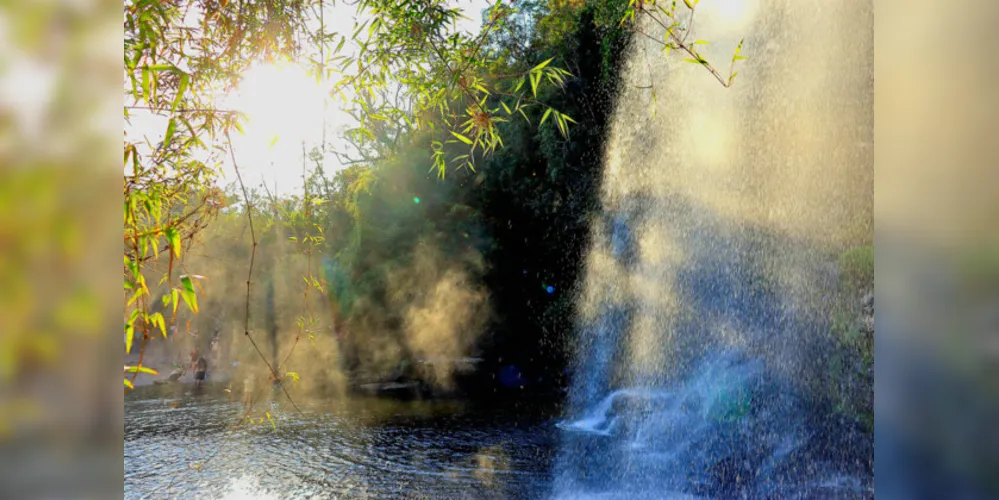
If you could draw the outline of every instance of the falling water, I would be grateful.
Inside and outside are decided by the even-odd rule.
[[[873,6],[867,1],[705,0],[698,9],[695,38],[711,40],[710,61],[727,61],[743,36],[745,56],[734,87],[726,90],[702,68],[662,55],[657,44],[637,36],[629,51],[605,157],[603,219],[595,224],[579,312],[578,346],[554,489],[555,497],[631,496],[636,498],[687,497],[869,497],[873,480],[873,438],[833,417],[822,406],[819,368],[830,326],[829,306],[837,286],[836,254],[850,246],[873,242]],[[653,24],[646,22],[641,29],[661,39]]]

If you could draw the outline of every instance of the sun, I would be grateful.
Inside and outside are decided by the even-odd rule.
[[[232,134],[232,147],[242,175],[250,185],[263,182],[279,193],[295,192],[302,187],[303,151],[312,149],[324,143],[324,129],[335,129],[339,119],[339,108],[331,103],[323,84],[312,77],[300,66],[291,62],[253,64],[244,74],[238,87],[223,98],[224,108],[242,112],[248,120],[241,125],[241,133]],[[231,180],[235,179],[235,166],[227,162],[223,167],[224,178]]]
[[[229,96],[227,105],[246,114],[249,121],[244,128],[246,135],[255,140],[264,140],[269,144],[275,139],[296,144],[300,142],[315,143],[322,133],[324,105],[327,97],[320,84],[299,65],[288,62],[255,65],[245,72],[237,90]]]
[[[705,2],[706,8],[715,11],[719,22],[729,29],[744,29],[755,13],[758,7],[757,0],[717,0],[709,3]]]

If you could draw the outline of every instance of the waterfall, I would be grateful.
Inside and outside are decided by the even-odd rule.
[[[655,43],[636,35],[629,49],[605,152],[602,200],[604,213],[594,226],[582,294],[579,298],[574,374],[564,419],[553,494],[558,498],[597,497],[873,497],[873,436],[856,430],[823,405],[824,360],[830,344],[830,309],[838,288],[837,254],[849,247],[873,242],[873,5],[866,1],[706,0],[698,7],[695,37],[713,42],[704,52],[711,61],[728,61],[740,39],[746,38],[735,87],[724,89],[708,72],[677,57],[665,58]],[[639,28],[661,40],[662,34],[648,19]]]

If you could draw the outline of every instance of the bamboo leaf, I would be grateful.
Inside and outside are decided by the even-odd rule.
[[[531,123],[531,121],[530,120],[524,112],[522,108],[518,107],[517,110],[530,125]]]
[[[134,336],[134,326],[130,323],[126,323],[124,329],[125,339],[125,348],[126,354],[130,354],[131,349],[133,344]]]
[[[536,66],[530,70],[531,73],[536,72],[547,66],[554,58],[550,58]]]
[[[164,232],[168,240],[168,242],[174,253],[175,257],[180,258],[181,254],[181,244],[180,233],[175,227],[171,226],[166,228]]]
[[[470,145],[474,144],[472,140],[454,131],[451,131],[451,134],[466,144]]]
[[[525,82],[526,77],[522,77],[516,86],[513,91],[515,93],[520,90],[523,86]]]
[[[181,276],[181,282],[182,286],[181,293],[185,302],[192,311],[196,314],[198,313],[198,308],[197,299],[192,281],[189,276]]]
[[[143,366],[129,366],[125,365],[124,368],[124,373],[146,373],[154,375],[158,375],[158,371],[154,369]]]
[[[167,334],[164,318],[162,314],[157,312],[150,316],[151,321],[154,326],[158,326],[160,330],[163,337],[166,338]]]
[[[124,386],[129,388],[130,389],[134,389],[132,382],[127,379],[124,379]]]
[[[142,94],[143,98],[147,103],[149,102],[150,82],[150,71],[148,67],[142,67],[142,79],[141,83],[142,87]]]
[[[539,124],[539,127],[544,124],[547,119],[552,111],[552,108],[548,108],[544,113]]]
[[[163,143],[163,147],[166,148],[170,144],[173,137],[176,131],[176,118],[171,117],[168,124]]]
[[[188,86],[190,77],[186,73],[181,75],[180,79],[178,84],[177,93],[172,104],[171,112],[175,112],[183,98],[183,96]]]

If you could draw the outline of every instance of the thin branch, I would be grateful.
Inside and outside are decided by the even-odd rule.
[[[245,303],[244,326],[244,335],[250,342],[269,370],[274,380],[278,381],[282,390],[295,409],[304,417],[304,413],[293,400],[280,380],[274,367],[267,361],[266,357],[250,334],[249,327],[250,300],[251,294],[252,273],[255,260],[255,255],[258,244],[255,234],[252,215],[252,205],[249,199],[248,192],[244,183],[237,163],[235,157],[230,135],[227,129],[225,134],[230,155],[237,178],[244,196],[244,201],[246,205],[247,217],[251,235],[252,243],[251,256],[247,280],[247,289]]]
[[[694,51],[691,46],[684,43],[686,36],[682,40],[677,36],[673,30],[667,27],[655,16],[645,11],[641,11],[665,29],[668,35],[677,48],[684,51],[698,61],[705,68],[721,83],[723,87],[727,88],[731,86],[730,82],[725,79],[710,63]],[[668,44],[651,36],[639,29],[635,30],[652,40],[664,46]]]
[[[180,108],[168,112],[173,113],[212,113],[233,114],[233,115],[242,113],[241,111],[235,110],[212,108]],[[124,107],[128,109],[158,111],[166,112],[169,110],[165,107],[155,107],[147,106],[129,105]]]

